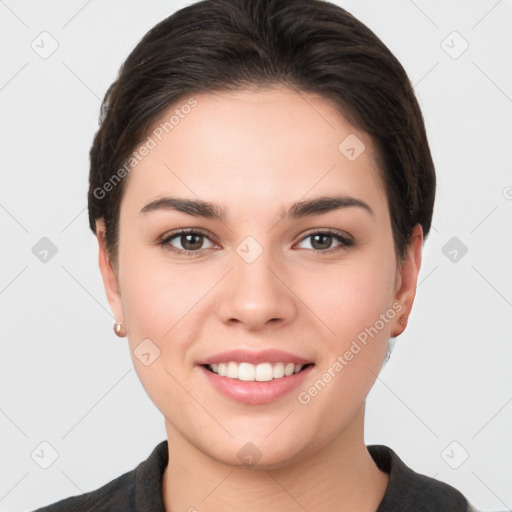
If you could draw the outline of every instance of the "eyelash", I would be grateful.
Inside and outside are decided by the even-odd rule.
[[[207,233],[197,229],[184,229],[173,233],[159,241],[159,245],[168,250],[177,254],[192,255],[197,255],[203,250],[208,250],[206,249],[199,249],[194,251],[179,249],[170,245],[170,241],[181,236],[189,234],[199,235],[208,238],[210,238]],[[316,235],[327,235],[331,236],[341,244],[335,247],[323,250],[307,249],[320,254],[329,254],[338,250],[349,248],[355,245],[354,241],[342,235],[336,231],[328,229],[324,230],[312,232],[302,238],[298,243],[300,243],[307,239]]]

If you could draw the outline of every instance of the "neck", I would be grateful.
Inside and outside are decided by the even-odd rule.
[[[385,493],[389,479],[388,475],[377,468],[364,443],[364,405],[350,423],[336,438],[315,453],[306,456],[297,462],[272,469],[241,468],[222,463],[201,452],[191,445],[171,426],[166,423],[169,453],[169,462],[163,477],[163,498],[166,512],[182,510],[199,510],[203,512],[232,511],[258,512],[265,508],[289,512],[302,509],[320,511],[336,510],[342,512],[357,510],[361,512],[375,512]]]

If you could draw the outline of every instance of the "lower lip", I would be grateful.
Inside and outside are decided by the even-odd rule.
[[[210,371],[203,366],[199,367],[211,384],[220,392],[228,397],[243,403],[255,405],[271,402],[285,395],[300,385],[312,370],[313,364],[298,373],[289,376],[262,382],[252,381],[245,381],[224,377]]]

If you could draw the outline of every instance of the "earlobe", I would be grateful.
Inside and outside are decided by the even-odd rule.
[[[400,309],[397,308],[397,313],[392,323],[390,335],[395,337],[403,333],[406,328],[415,297],[418,277],[421,265],[423,240],[423,231],[421,225],[417,224],[412,233],[407,249],[404,261],[399,264],[397,272],[397,282],[394,300],[395,304],[400,304]]]
[[[115,269],[114,269],[107,249],[106,238],[106,232],[103,220],[96,220],[96,233],[99,249],[99,265],[108,301],[117,322],[124,322],[121,297],[119,290],[118,281]]]

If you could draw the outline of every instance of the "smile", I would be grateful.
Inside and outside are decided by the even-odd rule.
[[[200,372],[213,389],[234,401],[252,405],[262,405],[284,397],[297,387],[302,386],[315,367],[314,363],[278,363],[262,362],[255,364],[230,361],[226,363],[208,363],[197,366]],[[224,371],[227,375],[221,375],[220,371]],[[274,378],[274,370],[278,376]]]
[[[275,363],[265,362],[256,365],[246,362],[238,363],[234,361],[230,361],[225,363],[211,364],[206,365],[207,369],[214,373],[226,378],[244,381],[248,381],[265,382],[283,378],[300,372],[307,365],[279,362]]]

